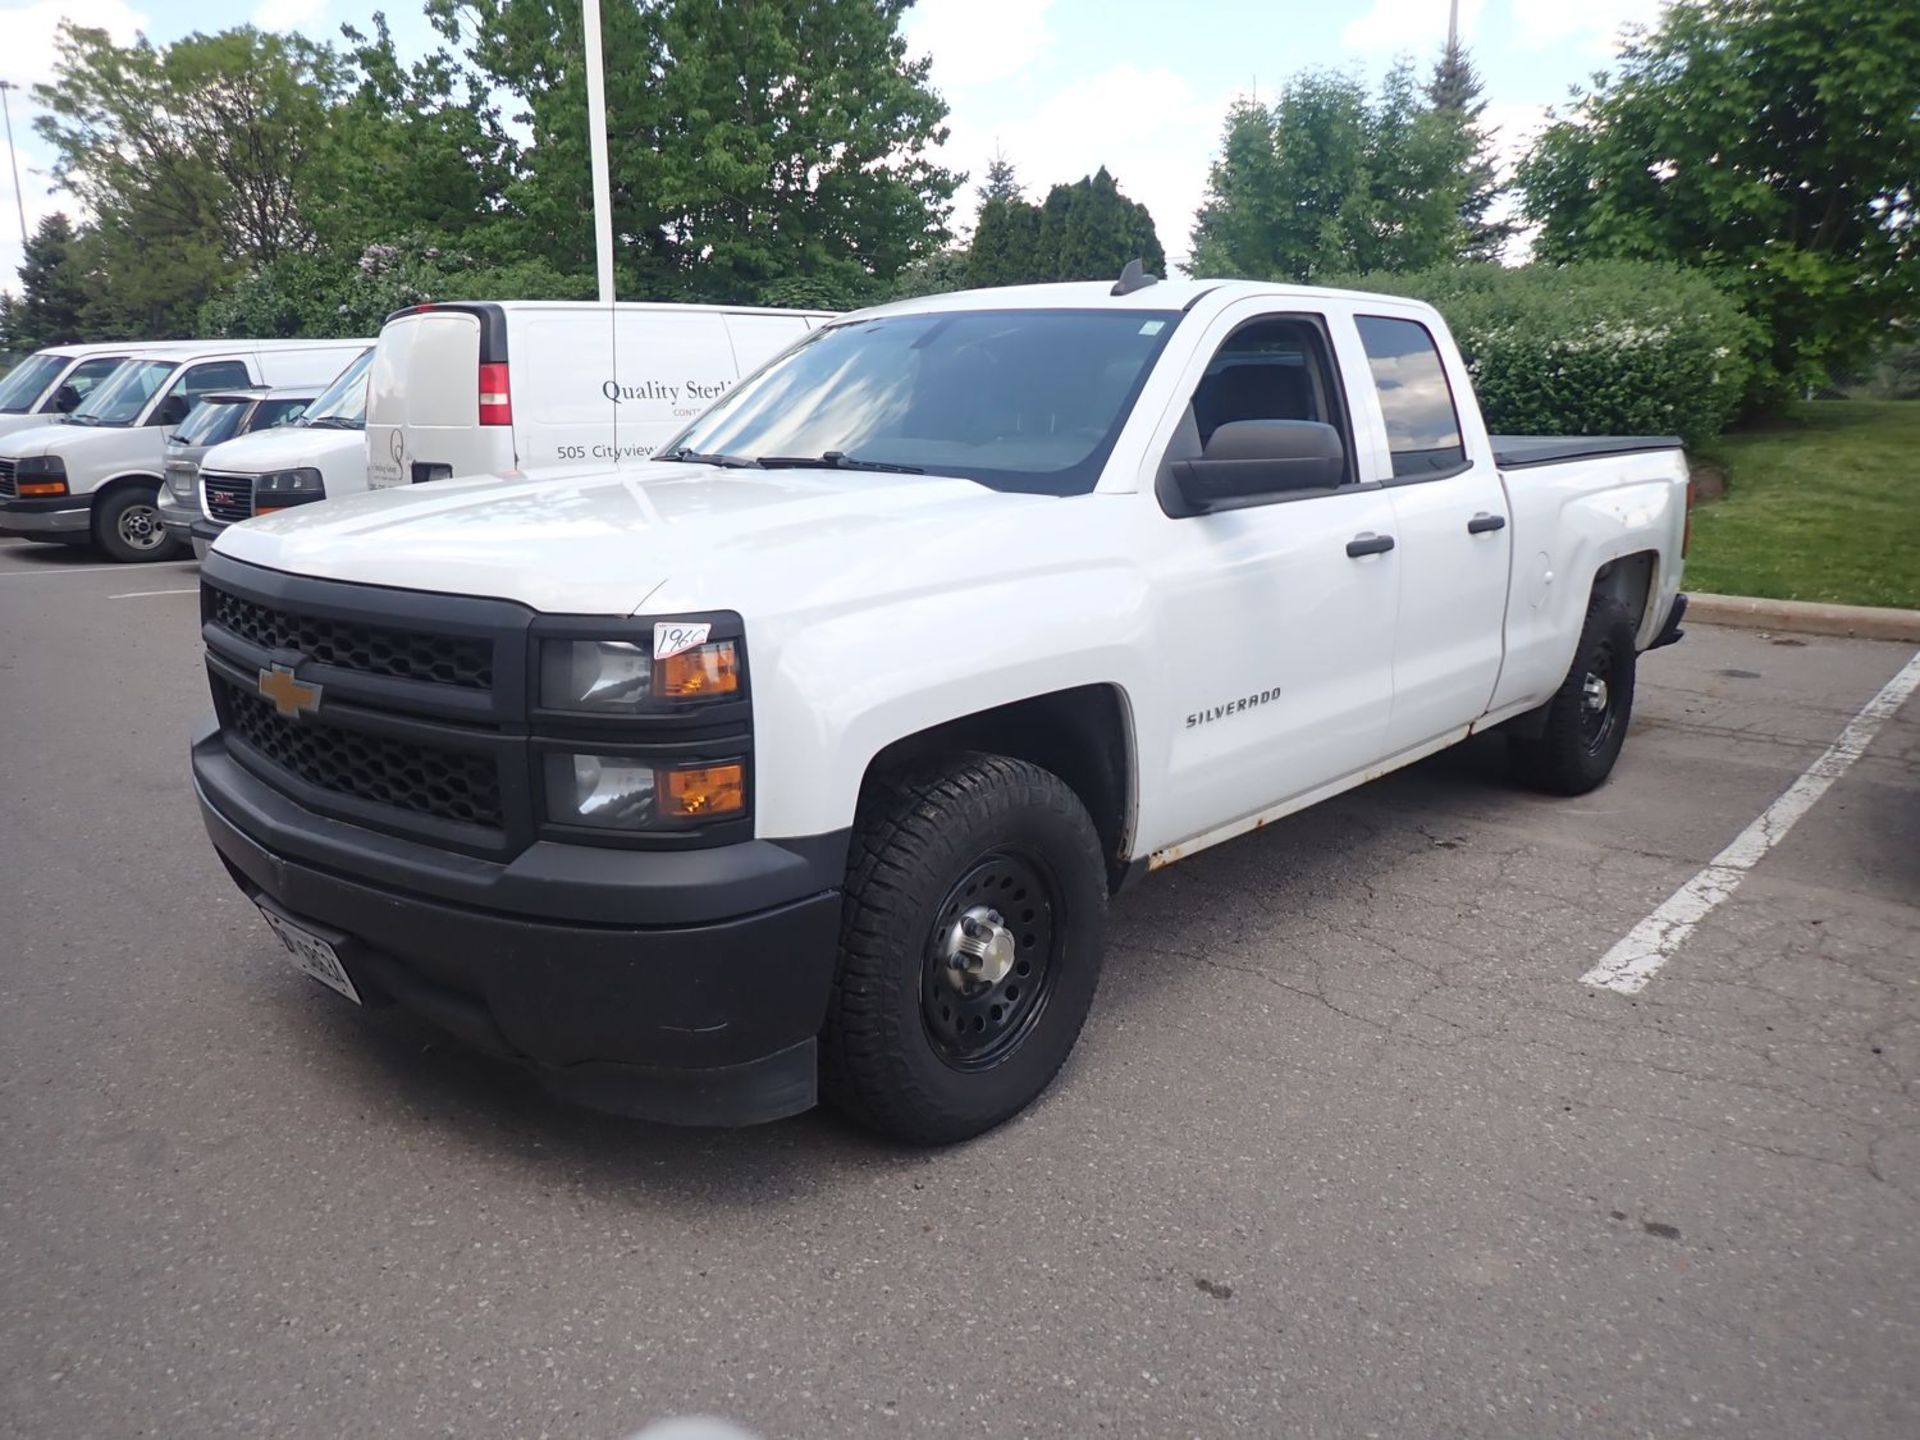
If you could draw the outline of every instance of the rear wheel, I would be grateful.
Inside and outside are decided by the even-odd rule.
[[[1106,879],[1099,838],[1080,800],[1058,776],[1026,762],[998,756],[968,756],[939,767],[876,782],[868,789],[855,830],[844,909],[840,960],[822,1044],[823,1090],[828,1099],[865,1126],[913,1143],[950,1143],[981,1133],[1020,1111],[1047,1087],[1075,1043],[1096,989],[1104,938]]]
[[[1617,759],[1630,722],[1636,671],[1636,629],[1630,613],[1616,598],[1598,597],[1591,602],[1573,663],[1562,685],[1545,708],[1544,722],[1537,738],[1512,738],[1508,749],[1516,774],[1525,782],[1548,793],[1571,796],[1587,793],[1606,781]]]
[[[125,563],[172,559],[182,548],[178,541],[168,536],[158,508],[158,488],[130,485],[112,492],[95,506],[92,530],[95,545],[111,559]]]

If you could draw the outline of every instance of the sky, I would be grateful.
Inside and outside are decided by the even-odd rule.
[[[932,80],[950,105],[944,163],[979,179],[996,150],[1008,155],[1031,196],[1106,164],[1126,194],[1148,206],[1169,255],[1182,258],[1227,107],[1241,95],[1271,100],[1289,75],[1312,66],[1350,71],[1374,82],[1398,55],[1428,66],[1444,41],[1449,0],[1024,0],[919,0],[905,24],[911,48],[932,58]],[[50,192],[50,152],[31,128],[30,85],[50,79],[59,20],[106,28],[123,42],[142,31],[157,43],[242,23],[330,38],[383,8],[403,49],[424,50],[434,39],[416,0],[0,0],[0,77],[23,88],[9,95],[27,227],[73,200]],[[1459,0],[1462,34],[1484,81],[1488,115],[1503,156],[1519,154],[1546,111],[1610,61],[1623,25],[1651,22],[1664,0]],[[13,176],[0,170],[0,286],[16,290],[20,248]],[[959,198],[955,221],[964,230],[977,202],[970,185]]]

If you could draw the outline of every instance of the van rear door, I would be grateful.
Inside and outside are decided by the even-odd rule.
[[[429,307],[394,315],[381,330],[368,380],[367,441],[369,487],[380,488],[451,476],[505,472],[515,468],[511,425],[480,425],[480,382],[484,318],[479,308]]]

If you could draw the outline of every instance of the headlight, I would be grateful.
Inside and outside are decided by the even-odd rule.
[[[541,650],[540,704],[546,709],[607,715],[636,714],[658,706],[738,696],[741,678],[737,646],[733,640],[710,642],[656,660],[641,643],[617,640],[547,640]]]
[[[63,457],[56,455],[41,455],[19,459],[15,465],[16,494],[23,498],[42,498],[67,494],[66,470]]]
[[[691,826],[739,817],[745,810],[744,765],[739,761],[668,766],[635,757],[577,753],[550,753],[544,758],[547,819],[555,823],[621,831],[634,831]]]
[[[270,513],[275,510],[324,498],[324,482],[320,472],[312,467],[257,475],[254,485],[254,506],[256,515]]]

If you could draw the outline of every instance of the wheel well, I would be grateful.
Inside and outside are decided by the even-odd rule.
[[[1655,552],[1647,551],[1616,558],[1602,566],[1596,575],[1591,593],[1593,598],[1610,597],[1619,600],[1632,618],[1637,634],[1642,627],[1651,596],[1657,560]]]
[[[158,490],[164,483],[160,476],[137,473],[116,476],[97,487],[90,496],[90,506],[96,509],[100,503],[112,495],[131,488],[145,488],[150,486]]]
[[[1116,685],[1089,685],[1034,697],[956,719],[893,742],[876,755],[866,771],[869,777],[933,758],[978,750],[1026,760],[1056,774],[1073,789],[1089,813],[1107,858],[1109,886],[1117,888],[1127,872],[1133,828],[1133,762],[1131,730],[1125,697]]]

